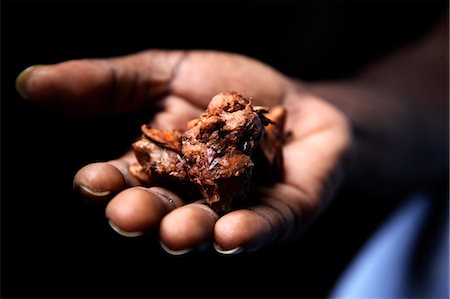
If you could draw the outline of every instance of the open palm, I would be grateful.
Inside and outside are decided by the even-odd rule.
[[[106,162],[89,164],[79,170],[74,179],[74,187],[89,200],[107,202],[106,215],[112,227],[122,235],[135,236],[150,230],[158,230],[163,249],[173,254],[180,254],[214,244],[217,251],[228,255],[244,251],[249,252],[279,241],[297,237],[300,233],[334,194],[344,175],[351,141],[351,134],[345,116],[332,105],[308,92],[301,85],[260,62],[237,54],[209,51],[176,51],[151,50],[119,58],[79,60],[29,68],[18,77],[17,87],[22,96],[30,100],[54,107],[64,113],[75,115],[93,115],[128,112],[138,109],[153,109],[157,106],[162,108],[151,121],[153,127],[164,129],[181,129],[190,120],[197,117],[205,108],[212,96],[223,91],[235,91],[255,99],[256,104],[270,106],[281,103],[287,110],[286,129],[293,134],[283,149],[284,161],[284,180],[272,186],[260,186],[260,201],[246,208],[234,210],[220,217],[211,208],[199,201],[193,202],[181,194],[159,187],[144,188],[128,169],[136,160],[131,151],[118,159]]]

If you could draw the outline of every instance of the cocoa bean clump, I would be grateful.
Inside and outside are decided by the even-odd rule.
[[[252,101],[235,92],[225,92],[217,95],[212,98],[205,112],[198,118],[191,120],[184,131],[174,131],[160,130],[144,124],[141,128],[143,134],[137,141],[132,144],[138,163],[131,166],[130,171],[144,184],[160,184],[173,185],[184,189],[188,195],[199,196],[213,209],[220,214],[226,213],[231,209],[233,202],[247,198],[252,179],[272,179],[281,174],[282,162],[281,148],[283,143],[283,127],[285,112],[280,106],[270,108],[252,105]],[[254,175],[255,169],[262,173]],[[260,166],[255,168],[256,162]]]

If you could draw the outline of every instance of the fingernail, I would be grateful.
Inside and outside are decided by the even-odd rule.
[[[89,196],[99,197],[103,197],[107,196],[112,192],[108,190],[104,191],[95,191],[85,186],[81,185],[79,187],[82,194]]]
[[[125,231],[117,227],[114,223],[109,220],[108,221],[108,222],[112,229],[118,233],[119,234],[126,237],[137,237],[143,235],[144,232],[143,231],[131,232]]]
[[[188,248],[180,250],[174,250],[170,249],[161,241],[160,240],[160,244],[163,250],[172,255],[183,255],[193,250],[191,249],[193,248]]]
[[[214,242],[214,244],[213,245],[215,250],[219,253],[225,255],[234,255],[242,252],[245,249],[242,247],[237,247],[233,249],[227,250],[223,250],[219,245]]]
[[[19,93],[22,98],[28,100],[29,98],[27,94],[27,88],[26,88],[28,77],[31,71],[37,67],[39,65],[34,65],[28,67],[24,70],[17,76],[16,81],[15,83],[17,92]]]

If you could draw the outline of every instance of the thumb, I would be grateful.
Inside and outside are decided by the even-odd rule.
[[[23,98],[57,109],[70,115],[83,115],[102,114],[132,111],[159,98],[168,93],[171,81],[178,65],[185,53],[181,51],[164,51],[152,50],[131,55],[106,59],[89,59],[73,60],[51,65],[43,65],[31,66],[20,73],[16,80],[16,89]]]
[[[53,65],[31,67],[27,69],[18,76],[16,84],[19,93],[26,99],[50,106],[74,115],[119,112],[129,112],[148,104],[170,93],[187,100],[196,106],[204,108],[214,94],[224,91],[236,91],[258,99],[259,105],[273,105],[279,103],[284,96],[289,82],[287,78],[267,65],[251,58],[236,54],[212,51],[174,51],[151,50],[127,56],[105,59],[74,60]]]

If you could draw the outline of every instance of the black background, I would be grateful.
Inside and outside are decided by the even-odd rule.
[[[90,2],[76,3],[40,2],[2,2],[1,81],[1,280],[2,297],[322,297],[326,297],[338,276],[364,241],[397,202],[389,199],[375,200],[365,195],[341,192],[335,201],[301,240],[293,244],[235,257],[222,257],[211,251],[179,257],[170,256],[161,250],[156,235],[130,239],[115,234],[106,223],[102,209],[86,204],[72,189],[72,179],[77,170],[87,163],[115,158],[125,151],[138,132],[140,125],[147,117],[146,113],[95,118],[67,118],[21,99],[14,89],[16,75],[28,65],[54,63],[70,59],[117,56],[152,48],[181,49],[212,49],[236,52],[257,58],[285,73],[306,80],[321,80],[351,75],[362,66],[425,32],[437,14],[447,8],[442,2],[371,2],[358,4],[353,2],[253,2],[246,3],[170,2]]]

